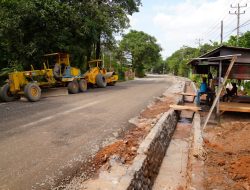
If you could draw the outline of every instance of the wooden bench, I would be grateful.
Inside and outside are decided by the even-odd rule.
[[[181,92],[182,93],[177,93],[175,94],[186,96],[188,96],[192,98],[192,99],[188,101],[190,102],[194,102],[195,98],[197,95],[195,93],[191,93]]]
[[[250,103],[246,103],[230,102],[220,102],[219,106],[219,110],[223,112],[227,111],[234,112],[243,112],[250,113]]]
[[[203,95],[207,95],[206,98],[206,103],[207,105],[211,105],[213,101],[216,94],[214,93],[216,92],[207,91],[209,92],[205,92],[201,94],[201,96]],[[188,93],[182,92],[177,94],[185,96],[191,96],[193,97],[193,101],[192,102],[194,101],[196,96],[198,95],[193,93]]]

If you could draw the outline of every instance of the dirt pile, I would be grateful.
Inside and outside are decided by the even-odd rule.
[[[206,132],[205,145],[207,152],[207,158],[205,162],[205,180],[204,184],[206,189],[216,189],[239,190],[250,190],[250,126],[250,122],[228,122],[218,127],[210,129]]]
[[[174,100],[171,98],[165,98],[167,97],[159,99],[153,104],[153,105],[146,109],[140,114],[141,118],[151,119],[157,117],[158,115],[163,113],[169,110],[169,106],[174,103]]]
[[[118,156],[121,161],[122,162],[126,164],[130,164],[136,155],[137,148],[139,147],[139,143],[146,135],[150,126],[146,127],[145,125],[145,127],[135,128],[129,131],[122,140],[119,140],[112,144],[105,147],[96,154],[93,160],[94,164],[97,168],[99,168],[108,161],[109,158],[113,155],[114,155]]]

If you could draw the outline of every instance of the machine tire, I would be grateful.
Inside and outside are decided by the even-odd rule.
[[[97,86],[101,88],[105,88],[107,86],[107,82],[105,77],[101,74],[99,74],[101,73],[97,74],[96,78],[96,82]]]
[[[10,88],[9,84],[5,84],[0,90],[0,96],[1,100],[5,101],[6,102],[10,102],[15,100],[16,98],[16,96],[11,94],[10,92]]]
[[[79,92],[79,85],[77,81],[73,81],[69,83],[68,86],[68,92],[71,94],[75,94]]]
[[[36,102],[36,101],[40,100],[41,96],[41,88],[35,83],[29,83],[25,86],[24,91],[24,95],[28,100],[32,102]]]
[[[84,92],[87,91],[87,81],[85,79],[81,79],[79,82],[79,88],[80,92]]]

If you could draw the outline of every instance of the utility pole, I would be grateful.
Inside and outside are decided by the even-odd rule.
[[[231,8],[235,8],[238,9],[234,12],[229,11],[229,14],[236,15],[237,15],[237,45],[238,47],[239,34],[240,34],[239,30],[240,22],[240,16],[241,14],[245,14],[245,11],[243,12],[240,11],[241,8],[247,7],[247,4],[243,6],[240,6],[239,2],[236,7],[235,5],[234,7],[231,3]]]
[[[196,42],[199,46],[200,48],[203,40],[204,39],[199,38],[197,40],[196,38]]]
[[[223,19],[221,22],[221,39],[220,43],[222,46],[223,40]]]

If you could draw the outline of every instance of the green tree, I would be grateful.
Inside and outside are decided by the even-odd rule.
[[[10,67],[13,62],[17,62],[27,68],[32,63],[37,63],[44,53],[62,51],[68,52],[72,55],[73,63],[78,66],[81,66],[85,60],[96,57],[100,57],[100,49],[102,43],[105,46],[112,46],[115,42],[113,35],[121,31],[129,26],[129,20],[126,14],[131,14],[137,11],[140,5],[140,0],[115,0],[111,1],[107,0],[102,1],[100,0],[85,1],[81,0],[48,0],[44,1],[36,0],[0,0],[0,51],[1,55],[0,60],[1,64],[0,69],[6,67]]]
[[[88,59],[91,57],[100,58],[101,54],[101,44],[107,46],[113,45],[115,42],[113,35],[114,33],[118,33],[129,26],[129,20],[127,16],[139,11],[139,7],[141,4],[141,0],[124,0],[126,1],[116,0],[111,1],[109,0],[103,0],[81,1],[76,1],[68,0],[67,2],[72,5],[79,15],[79,20],[83,23],[81,28],[86,28],[87,32],[83,34],[85,38],[85,43],[88,47],[87,52]]]
[[[160,58],[158,62],[156,62],[156,64],[152,66],[152,72],[155,73],[161,74],[165,74],[169,72],[169,69],[167,64],[166,61],[161,58]]]
[[[127,60],[129,60],[135,69],[136,73],[137,76],[142,77],[144,76],[145,72],[145,70],[147,70],[151,69],[153,65],[154,65],[158,62],[161,57],[160,54],[161,48],[157,43],[157,42],[156,38],[145,33],[141,31],[139,31],[131,30],[128,34],[124,35],[123,38],[119,44],[119,47],[120,55]]]
[[[167,66],[168,64],[169,71],[175,75],[184,76],[184,77],[188,77],[190,72],[190,69],[187,64],[192,58],[195,58],[207,53],[212,50],[218,47],[220,45],[216,42],[211,45],[212,44],[204,44],[197,48],[194,48],[186,46],[181,47],[180,49],[176,51],[169,57],[166,60]]]
[[[183,46],[183,47],[175,52],[169,57],[168,57],[166,61],[169,68],[169,71],[175,75],[188,76],[189,70],[189,69],[186,63],[192,58],[197,56],[198,52],[199,51],[195,48],[192,48],[187,46]]]
[[[241,47],[250,48],[250,31],[245,32],[242,36],[239,37],[238,46]],[[230,37],[227,43],[226,44],[226,45],[233,46],[237,46],[237,37],[235,36],[230,36]]]

